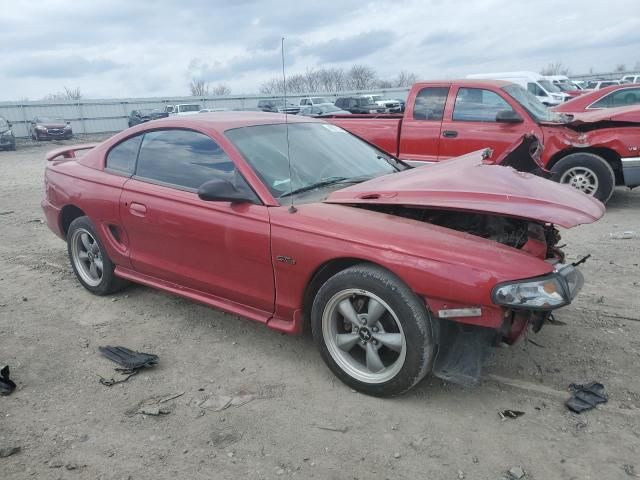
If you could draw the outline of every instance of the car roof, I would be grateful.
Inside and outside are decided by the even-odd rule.
[[[231,129],[259,125],[280,124],[285,123],[285,118],[287,123],[305,123],[314,122],[307,117],[302,118],[295,115],[254,111],[224,111],[222,112],[209,112],[200,114],[196,116],[181,116],[170,117],[154,121],[154,126],[156,127],[163,125],[168,127],[187,128],[191,127],[212,128],[220,132]]]
[[[418,82],[413,86],[421,86],[425,87],[435,85],[450,85],[455,84],[459,86],[466,86],[480,88],[484,87],[491,88],[500,88],[515,83],[510,81],[486,79],[470,79],[467,78],[463,79],[432,80],[426,81]]]

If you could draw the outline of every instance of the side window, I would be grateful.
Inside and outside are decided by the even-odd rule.
[[[457,94],[452,119],[455,121],[468,121],[495,122],[497,112],[503,110],[512,110],[509,104],[497,94],[489,90],[474,88],[460,88]]]
[[[441,121],[443,117],[447,97],[449,91],[449,87],[427,87],[420,90],[416,97],[413,113],[413,118],[416,120],[424,120]]]
[[[107,155],[106,162],[106,168],[112,170],[130,175],[133,175],[135,170],[136,160],[143,135],[139,135],[126,140],[112,148]]]
[[[204,134],[188,130],[171,129],[149,132],[145,134],[140,151],[136,171],[136,176],[141,178],[188,189],[196,190],[205,182],[214,178],[223,178],[235,184],[239,178],[243,183],[244,181],[236,171],[233,162],[213,140]]]
[[[627,106],[640,104],[640,89],[625,89],[623,90],[619,90],[608,94],[590,106],[589,108],[605,108]]]
[[[527,83],[527,88],[529,92],[536,96],[547,96],[547,94],[538,84],[531,82]]]

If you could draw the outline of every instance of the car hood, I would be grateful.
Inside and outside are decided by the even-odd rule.
[[[37,123],[36,126],[39,126],[47,128],[63,128],[68,124],[64,123],[51,123],[43,122],[41,123]]]
[[[478,151],[434,165],[428,165],[380,177],[335,191],[325,199],[325,203],[348,204],[388,204],[497,214],[555,224],[568,228],[596,221],[604,214],[604,204],[566,185],[559,184],[527,173],[520,172],[510,167],[495,165],[483,159],[483,151]]]
[[[573,114],[573,118],[564,125],[574,125],[576,126],[588,123],[609,122],[623,122],[640,123],[640,106],[637,105],[631,106],[611,108],[607,108],[577,113]]]

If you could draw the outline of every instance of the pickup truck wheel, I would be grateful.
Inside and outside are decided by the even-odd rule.
[[[429,314],[424,304],[397,276],[379,267],[368,264],[359,264],[344,270],[331,277],[320,289],[313,302],[311,317],[313,337],[324,361],[336,376],[349,386],[365,394],[384,397],[402,394],[418,383],[432,368],[434,351]]]
[[[68,229],[67,238],[68,254],[76,277],[85,288],[96,295],[106,295],[115,292],[125,286],[127,282],[115,276],[114,271],[115,266],[107,254],[100,240],[92,223],[85,215],[72,221]]]
[[[554,165],[551,170],[552,174],[552,179],[560,183],[567,184],[581,191],[586,194],[593,196],[604,203],[608,201],[613,193],[615,185],[615,176],[612,168],[608,162],[596,154],[585,152],[570,154],[563,158]]]

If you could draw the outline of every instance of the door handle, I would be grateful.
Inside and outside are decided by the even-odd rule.
[[[136,216],[143,217],[146,215],[147,209],[145,205],[139,203],[133,202],[131,202],[129,206],[129,210],[131,214]]]
[[[458,136],[458,132],[456,131],[446,130],[442,132],[443,137],[452,138],[454,138]]]

